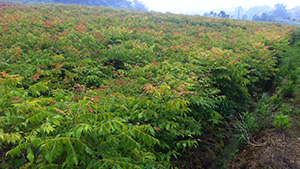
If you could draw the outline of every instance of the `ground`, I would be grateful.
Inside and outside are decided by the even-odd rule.
[[[241,150],[235,159],[228,164],[228,168],[237,169],[252,169],[261,168],[284,169],[300,169],[300,129],[299,118],[298,120],[299,115],[290,116],[292,122],[292,126],[288,128],[283,131],[279,131],[273,128],[266,129],[258,133],[255,137],[256,144],[252,145],[248,144]],[[299,108],[300,104],[299,99],[295,99],[287,101],[294,107]]]

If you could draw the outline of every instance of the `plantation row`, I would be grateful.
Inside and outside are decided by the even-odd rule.
[[[288,45],[295,31],[295,27],[277,24],[239,21],[226,19],[192,16],[159,14],[94,7],[86,7],[71,5],[34,5],[18,7],[0,7],[0,90],[0,150],[7,155],[0,154],[1,166],[5,168],[23,166],[37,168],[171,168],[171,160],[193,147],[201,147],[203,133],[212,133],[219,137],[227,118],[239,111],[247,110],[247,102],[252,94],[259,91],[257,87],[266,85],[275,73],[278,58]]]

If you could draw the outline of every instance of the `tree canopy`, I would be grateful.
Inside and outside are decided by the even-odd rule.
[[[274,6],[274,10],[268,13],[264,12],[261,16],[257,15],[254,15],[252,19],[252,20],[256,21],[273,22],[282,22],[290,18],[290,14],[287,10],[285,5],[283,4],[277,4]]]

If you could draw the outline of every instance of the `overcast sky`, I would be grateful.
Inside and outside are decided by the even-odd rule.
[[[274,7],[275,4],[280,3],[287,5],[287,9],[294,8],[292,7],[300,6],[300,0],[139,0],[145,3],[145,5],[150,9],[148,10],[153,10],[163,12],[168,11],[172,12],[179,11],[209,11],[214,9],[227,8],[240,6],[244,7],[248,7],[264,5],[268,5],[272,7]]]

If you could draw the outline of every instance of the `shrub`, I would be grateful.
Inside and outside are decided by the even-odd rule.
[[[273,124],[275,128],[279,130],[283,130],[291,126],[290,118],[286,115],[280,114],[281,115],[276,115],[274,118]]]

